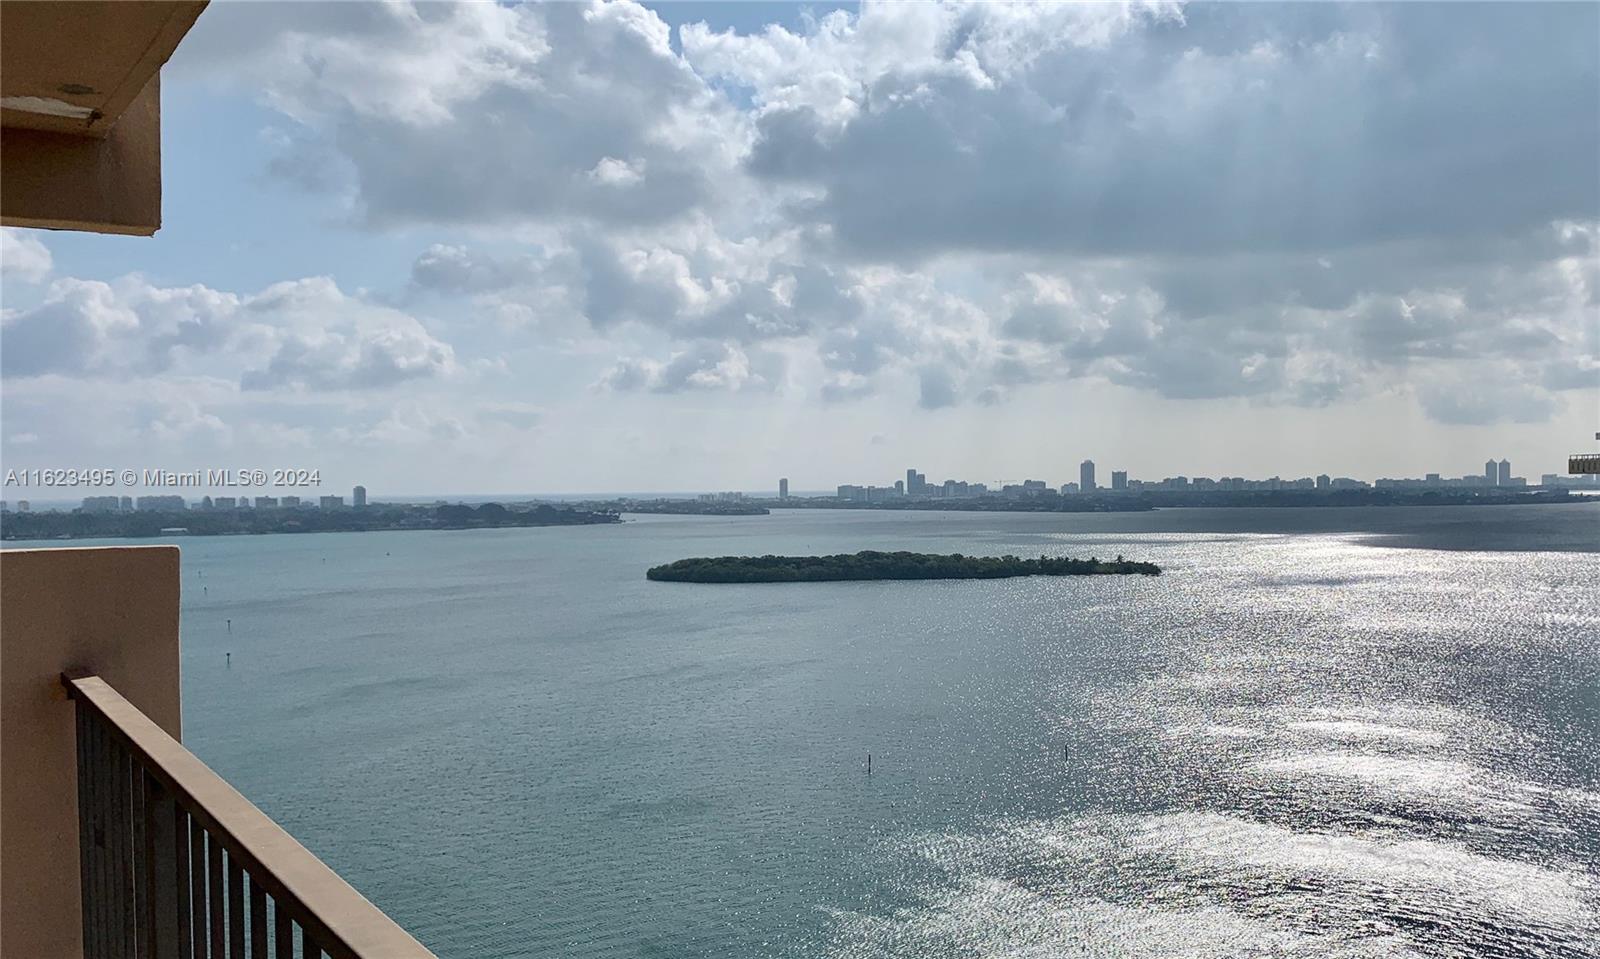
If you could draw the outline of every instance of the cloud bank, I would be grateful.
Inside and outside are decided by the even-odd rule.
[[[42,291],[4,316],[5,376],[127,378],[196,372],[263,396],[366,392],[471,380],[473,369],[517,369],[509,353],[559,348],[577,364],[567,395],[775,395],[830,409],[893,401],[912,417],[1011,404],[1050,384],[1103,384],[1173,401],[1233,399],[1276,409],[1321,409],[1394,397],[1438,424],[1537,423],[1594,399],[1600,378],[1600,7],[1575,4],[1465,5],[875,4],[744,32],[691,22],[670,26],[657,11],[621,0],[586,4],[235,4],[211,9],[173,64],[174,80],[214,84],[266,107],[273,121],[264,173],[284,188],[324,195],[348,232],[417,238],[405,282],[385,292],[346,291],[332,278],[297,278],[252,293],[61,277],[36,234],[3,233],[6,281]],[[539,422],[553,396],[531,386],[521,402]]]

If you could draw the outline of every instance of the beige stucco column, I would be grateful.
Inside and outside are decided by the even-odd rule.
[[[0,949],[6,958],[51,959],[82,956],[78,841],[75,712],[58,679],[65,670],[85,670],[99,675],[171,735],[181,739],[179,640],[180,587],[179,550],[171,546],[0,551],[0,904]]]

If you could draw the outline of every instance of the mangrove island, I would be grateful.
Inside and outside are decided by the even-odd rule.
[[[649,580],[702,583],[747,583],[957,579],[989,579],[1022,576],[1129,575],[1160,575],[1160,568],[1154,563],[1124,560],[1121,556],[1111,560],[1040,557],[1032,560],[1010,555],[986,557],[898,552],[863,551],[853,554],[799,557],[769,555],[688,558],[648,569],[646,575]]]

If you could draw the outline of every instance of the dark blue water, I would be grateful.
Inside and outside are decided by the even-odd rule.
[[[617,527],[198,539],[184,541],[185,728],[188,745],[443,957],[1599,956],[1600,922],[1600,511],[1583,506],[1181,511],[1115,515],[786,512],[751,518],[644,517]],[[1161,562],[1166,575],[958,582],[708,586],[646,582],[646,566],[695,554],[851,552],[860,548],[1125,556]]]

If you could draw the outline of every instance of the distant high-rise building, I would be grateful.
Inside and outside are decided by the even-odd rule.
[[[367,489],[361,485],[357,485],[353,487],[352,496],[352,505],[356,508],[365,508],[367,505]]]
[[[320,497],[320,507],[323,509],[330,509],[343,508],[344,504],[343,496],[329,495]]]
[[[285,496],[281,498],[281,506],[288,508],[293,507],[298,507],[302,504],[299,496]]]
[[[119,510],[120,500],[118,496],[111,495],[109,496],[93,496],[83,498],[81,509],[85,512],[115,512]]]
[[[1510,485],[1511,478],[1511,465],[1507,459],[1501,459],[1498,464],[1497,474],[1496,485]]]
[[[1127,489],[1128,479],[1126,471],[1113,471],[1111,475],[1112,477],[1112,490],[1117,491],[1124,491]]]
[[[1498,473],[1497,462],[1492,458],[1486,461],[1484,469],[1484,476],[1485,484],[1492,486],[1497,484]]]
[[[20,513],[24,513],[31,512],[31,504],[29,500],[18,500],[16,510]]]
[[[134,508],[134,499],[130,496],[122,496],[120,499],[120,510],[126,512],[132,511]]]
[[[926,474],[921,473],[914,469],[907,469],[905,483],[905,494],[909,496],[924,495],[928,492],[926,485]]]
[[[789,480],[786,478],[780,478],[778,486],[778,495],[780,499],[787,499],[789,496]]]
[[[1084,493],[1092,492],[1096,489],[1095,480],[1095,463],[1091,460],[1085,460],[1080,465],[1080,490]]]
[[[187,509],[187,504],[182,496],[174,495],[148,495],[139,497],[136,501],[136,508],[140,511],[178,511]]]
[[[1326,490],[1330,488],[1332,483],[1331,477],[1327,474],[1320,474],[1316,477],[1315,484],[1316,488],[1320,490]]]
[[[213,500],[213,504],[216,509],[233,509],[237,508],[237,497],[222,497],[218,496]],[[141,498],[141,504],[140,509],[144,508],[142,504],[144,498]]]
[[[254,498],[254,505],[256,509],[276,508],[280,503],[277,498],[265,496],[258,496]]]

